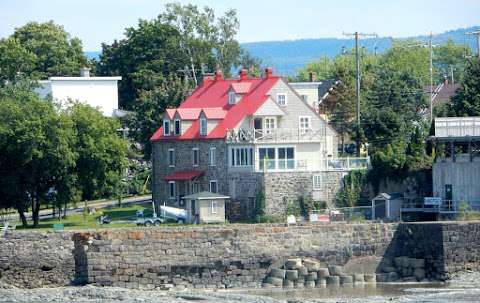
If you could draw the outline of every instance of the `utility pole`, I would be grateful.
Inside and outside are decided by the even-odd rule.
[[[479,60],[480,60],[480,29],[478,30],[476,30],[472,32],[466,33],[466,35],[475,35],[477,38],[477,53],[478,51],[477,55]]]
[[[377,37],[377,34],[374,33],[370,34],[356,32],[352,33],[343,33],[343,35],[348,36],[354,36],[355,40],[355,47],[356,69],[356,116],[357,120],[356,135],[356,153],[357,157],[360,157],[360,131],[361,127],[360,116],[360,86],[361,82],[360,75],[360,65],[359,42],[359,36],[367,37],[368,36],[373,37]]]

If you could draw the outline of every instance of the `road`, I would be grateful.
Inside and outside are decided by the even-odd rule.
[[[152,201],[152,195],[145,195],[143,196],[139,196],[127,198],[122,199],[122,206],[150,202]],[[118,199],[112,200],[104,200],[96,202],[87,202],[87,208],[104,208],[108,206],[114,206],[118,205]],[[67,215],[74,213],[79,213],[83,212],[84,208],[84,202],[79,202],[76,207],[72,207],[67,209]],[[51,218],[53,214],[53,209],[45,209],[40,211],[39,216],[40,219],[44,219]],[[18,213],[13,213],[8,215],[4,216],[5,220],[18,220]],[[29,212],[25,214],[27,219],[31,219],[32,214]]]

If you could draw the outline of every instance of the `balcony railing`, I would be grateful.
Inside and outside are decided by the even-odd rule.
[[[304,171],[308,170],[307,161],[305,160],[282,159],[281,159],[265,159],[259,160],[258,167],[258,171]]]
[[[325,166],[327,170],[332,171],[344,171],[364,169],[368,169],[370,166],[370,157],[345,157],[343,158],[334,158],[326,159],[326,164]]]
[[[320,141],[325,135],[325,129],[320,129],[316,130],[312,129],[288,129],[278,128],[276,129],[241,129],[237,131],[231,129],[227,131],[227,141],[232,142],[303,142]]]

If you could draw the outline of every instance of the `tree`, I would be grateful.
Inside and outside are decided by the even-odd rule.
[[[10,37],[11,38],[0,39],[0,86],[4,85],[8,81],[17,81],[18,79],[23,77],[25,72],[30,73],[34,69],[35,65],[35,55],[25,49],[20,43],[17,39]]]
[[[449,106],[448,114],[451,116],[480,116],[480,62],[476,58],[469,60],[469,61],[466,67],[462,82],[456,94],[452,99],[452,103]]]
[[[118,121],[112,118],[104,117],[100,111],[88,105],[80,103],[73,103],[63,114],[71,120],[75,139],[74,143],[74,148],[77,154],[75,169],[76,180],[78,190],[81,194],[81,198],[87,200],[118,195],[118,189],[121,185],[126,165],[125,159],[127,148],[126,142],[121,138],[117,132],[119,125]]]
[[[255,77],[260,77],[262,69],[262,60],[258,58],[251,55],[247,50],[243,49],[241,49],[239,58],[236,64],[234,65],[238,68],[248,69],[247,70],[248,76]]]
[[[27,63],[15,66],[16,60],[11,60],[7,61],[5,66],[2,65],[2,69],[10,70],[15,69],[20,72],[31,78],[46,78],[50,76],[67,76],[78,75],[79,69],[87,64],[87,60],[83,53],[81,41],[77,38],[71,38],[62,26],[57,25],[52,21],[44,23],[30,22],[14,31],[13,35],[5,41],[8,45],[15,46],[16,53],[21,54],[22,58],[28,58]]]
[[[465,57],[471,55],[471,51],[469,47],[465,47],[464,45],[455,44],[453,40],[449,39],[446,43],[434,49],[434,64],[438,71],[437,81],[441,81],[444,77],[451,76],[451,71],[453,71],[454,79],[457,82],[461,82],[463,80],[463,76],[466,65]]]

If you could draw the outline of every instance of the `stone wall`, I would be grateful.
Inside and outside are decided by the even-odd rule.
[[[57,233],[55,232],[8,232],[5,238],[0,238],[0,281],[9,284],[19,287],[24,287],[28,288],[67,285],[74,281],[75,263],[73,253],[73,242],[71,241],[72,233],[66,232]]]

